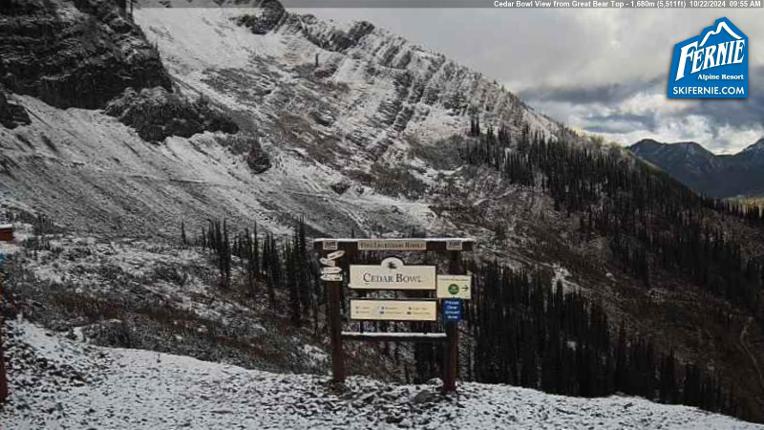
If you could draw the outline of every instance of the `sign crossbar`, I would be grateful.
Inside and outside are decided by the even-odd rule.
[[[384,341],[403,341],[426,342],[434,342],[447,341],[447,333],[421,333],[399,332],[348,332],[342,331],[342,339],[353,340]]]

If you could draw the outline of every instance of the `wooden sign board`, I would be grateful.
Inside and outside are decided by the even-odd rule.
[[[432,238],[383,238],[372,239],[368,238],[364,239],[358,238],[320,238],[314,239],[314,249],[322,252],[343,250],[347,252],[364,251],[393,251],[424,252],[428,251],[437,252],[460,252],[464,251],[468,252],[473,250],[475,241],[470,238]]]
[[[436,290],[436,266],[407,266],[398,258],[391,257],[383,260],[380,265],[350,265],[349,287],[353,289],[407,290]]]
[[[401,321],[437,321],[437,303],[433,300],[382,300],[350,299],[350,318],[353,320],[378,320]]]
[[[333,251],[338,250],[338,241],[336,240],[326,240],[322,242],[322,246],[323,250]]]
[[[321,264],[322,264],[325,266],[336,266],[336,261],[332,259],[322,258],[319,259],[319,260]]]
[[[425,251],[427,248],[427,244],[425,240],[409,239],[402,239],[398,240],[394,239],[360,239],[357,246],[359,251],[382,251],[386,250],[403,251]]]
[[[342,274],[339,273],[335,274],[327,273],[325,273],[321,275],[321,279],[322,281],[333,282],[341,282],[343,279]]]
[[[462,251],[463,249],[463,245],[461,240],[450,240],[446,241],[446,250],[449,251]]]
[[[444,299],[460,299],[467,300],[471,299],[471,276],[467,275],[437,275],[437,298]]]

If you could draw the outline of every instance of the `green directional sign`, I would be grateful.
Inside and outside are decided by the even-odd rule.
[[[437,275],[437,297],[443,299],[460,299],[467,300],[471,299],[471,275]]]

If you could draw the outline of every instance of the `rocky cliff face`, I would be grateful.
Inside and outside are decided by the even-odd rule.
[[[182,9],[145,9],[136,11],[136,19],[151,40],[156,40],[167,68],[186,89],[205,94],[212,100],[240,113],[240,118],[257,128],[265,145],[288,141],[290,146],[302,148],[318,159],[345,170],[368,171],[372,161],[399,157],[412,140],[431,142],[467,131],[471,116],[478,115],[485,126],[504,126],[518,136],[525,127],[553,138],[563,127],[524,105],[518,98],[495,82],[439,54],[428,51],[367,22],[339,24],[285,11],[278,2],[268,1],[258,10]]]
[[[12,129],[20,125],[27,125],[31,122],[29,116],[23,106],[9,100],[8,95],[0,85],[0,125]]]
[[[56,107],[100,108],[128,87],[143,88],[160,86],[170,90],[171,82],[163,67],[157,50],[146,41],[141,30],[110,0],[47,1],[43,0],[10,0],[4,2],[0,18],[0,80],[11,92],[35,96]]]
[[[131,88],[126,90],[122,96],[110,102],[104,111],[108,115],[118,118],[121,122],[134,128],[142,139],[153,142],[159,142],[170,136],[179,136],[187,138],[204,131],[222,131],[228,133],[238,133],[238,126],[219,111],[207,103],[206,99],[200,98],[194,102],[190,102],[185,97],[170,93],[160,87],[151,89],[143,89],[139,93]]]

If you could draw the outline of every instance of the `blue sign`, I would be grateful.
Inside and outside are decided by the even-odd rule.
[[[441,302],[443,315],[445,322],[456,322],[461,321],[462,317],[462,300],[458,299],[446,299]]]
[[[748,97],[748,37],[727,18],[723,17],[716,20],[714,25],[706,28],[698,35],[674,45],[671,67],[668,80],[667,92],[668,98],[701,99],[743,99]]]

